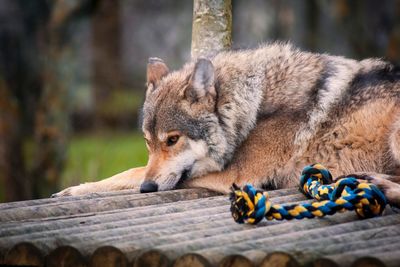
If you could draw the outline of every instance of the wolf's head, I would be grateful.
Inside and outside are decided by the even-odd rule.
[[[141,192],[148,192],[168,190],[172,189],[185,180],[201,176],[209,172],[222,170],[224,163],[221,156],[225,150],[226,144],[218,118],[216,110],[217,92],[214,67],[208,59],[200,59],[194,64],[188,64],[182,70],[170,73],[168,68],[162,60],[157,58],[150,58],[147,68],[147,87],[146,98],[143,109],[143,121],[142,128],[149,153],[149,159],[145,179],[141,187]]]

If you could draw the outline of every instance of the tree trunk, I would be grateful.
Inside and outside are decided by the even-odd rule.
[[[16,100],[10,93],[10,89],[4,80],[0,78],[0,180],[1,184],[0,188],[5,189],[0,192],[0,196],[6,201],[27,199],[31,196],[29,183],[26,179],[25,165],[24,164],[22,151],[22,139],[20,125],[17,123],[21,122],[21,113]]]
[[[194,0],[192,36],[192,41],[191,54],[192,58],[205,57],[211,57],[220,51],[230,49],[232,42],[232,7],[231,0]]]
[[[121,89],[122,79],[122,71],[120,51],[121,40],[120,31],[121,27],[120,22],[120,0],[100,0],[96,12],[93,17],[92,24],[92,40],[93,62],[93,72],[92,76],[95,104],[94,113],[95,111],[95,125],[98,127],[103,125],[109,114],[106,115],[104,106],[109,102],[113,91],[116,90]]]
[[[59,181],[64,165],[66,157],[66,145],[69,127],[69,102],[67,88],[68,79],[63,71],[65,60],[68,56],[68,49],[66,49],[69,39],[68,23],[76,18],[82,8],[88,1],[78,2],[74,4],[70,4],[65,0],[58,0],[53,2],[50,16],[48,20],[42,37],[40,51],[44,59],[42,67],[42,92],[37,110],[35,116],[34,141],[34,160],[31,174],[33,182],[32,190],[34,198],[43,197],[47,197],[58,190]]]
[[[6,201],[28,199],[32,197],[32,180],[29,174],[28,166],[25,155],[28,141],[32,135],[33,124],[33,118],[41,92],[42,83],[38,39],[47,20],[48,12],[48,4],[44,1],[34,1],[27,9],[21,2],[9,0],[1,2],[4,13],[0,15],[4,21],[0,26],[0,178],[4,191],[1,197]]]
[[[70,57],[68,46],[70,43],[70,38],[73,33],[70,28],[72,24],[82,17],[93,12],[97,8],[98,0],[88,0],[71,2],[67,0],[57,0],[52,2],[51,13],[45,31],[44,41],[41,47],[41,52],[45,58],[43,66],[43,84],[42,93],[36,114],[35,121],[35,145],[34,164],[32,172],[32,178],[34,183],[32,188],[34,197],[47,197],[59,190],[58,185],[64,166],[66,158],[66,146],[69,130],[69,118],[70,110],[69,105],[70,101],[68,91],[68,72],[64,71]]]
[[[35,159],[32,174],[34,183],[32,189],[35,198],[40,197],[47,197],[58,190],[58,184],[63,168],[66,155],[66,141],[68,129],[69,114],[68,110],[68,95],[63,83],[64,79],[60,68],[61,58],[64,53],[57,32],[50,30],[49,37],[49,42],[47,46],[46,60],[43,67],[44,79],[43,83],[42,94],[36,114],[34,139],[35,141]]]
[[[68,121],[68,107],[67,88],[62,84],[68,80],[63,73],[63,59],[66,55],[65,45],[68,44],[68,26],[70,22],[87,13],[93,9],[97,0],[76,1],[72,3],[67,0],[45,1],[32,1],[28,7],[20,1],[9,0],[0,2],[3,9],[2,18],[6,22],[0,25],[0,183],[0,189],[4,189],[0,194],[0,200],[11,201],[42,197],[47,196],[56,191],[65,158],[65,146]]]

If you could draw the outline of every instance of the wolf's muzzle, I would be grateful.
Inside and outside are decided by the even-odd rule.
[[[151,181],[146,181],[142,183],[140,187],[140,193],[144,193],[157,192],[158,190],[158,186],[155,182]]]

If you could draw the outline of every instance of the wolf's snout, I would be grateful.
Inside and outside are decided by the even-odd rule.
[[[140,187],[140,193],[144,193],[157,192],[158,190],[158,186],[155,182],[151,181],[146,181],[142,183]]]

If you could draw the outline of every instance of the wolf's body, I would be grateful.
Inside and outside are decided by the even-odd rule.
[[[148,87],[143,112],[143,132],[148,143],[149,161],[146,167],[133,169],[96,183],[89,183],[66,189],[57,195],[75,195],[93,192],[142,187],[143,192],[172,189],[178,187],[203,187],[227,193],[233,182],[240,185],[247,183],[271,189],[297,186],[299,173],[304,166],[318,161],[330,169],[334,176],[356,173],[368,173],[378,179],[369,179],[379,185],[391,198],[392,202],[400,201],[399,179],[400,171],[400,71],[389,63],[376,59],[358,61],[335,56],[302,52],[287,44],[271,44],[252,50],[220,53],[211,60],[201,59],[186,65],[179,71],[168,73],[168,69],[162,61],[154,58],[148,65]]]

